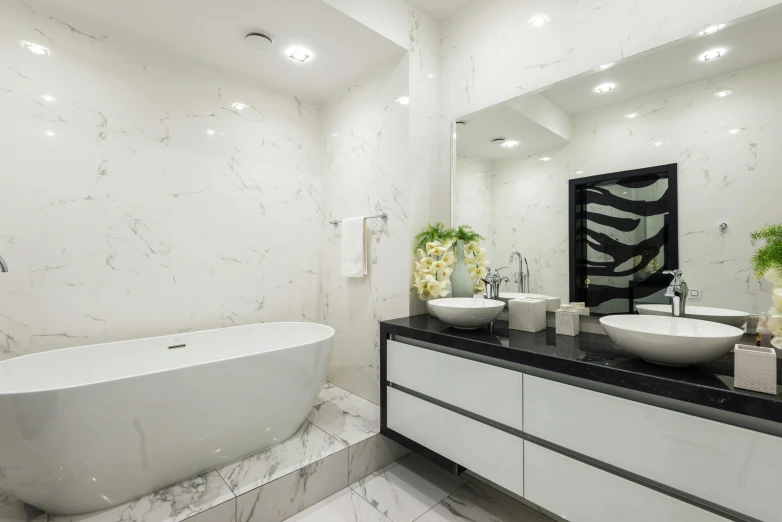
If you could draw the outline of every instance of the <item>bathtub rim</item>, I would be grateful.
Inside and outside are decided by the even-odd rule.
[[[153,340],[180,335],[188,335],[226,330],[247,328],[275,324],[298,325],[314,325],[325,328],[328,335],[314,340],[298,344],[289,344],[277,347],[264,352],[243,354],[230,357],[218,358],[203,362],[131,375],[112,379],[106,379],[87,382],[69,386],[43,388],[31,390],[4,391],[0,388],[0,398],[79,389],[111,382],[117,382],[140,377],[154,375],[212,364],[242,359],[259,355],[263,353],[271,353],[293,348],[307,346],[321,342],[333,340],[337,331],[332,327],[321,323],[298,321],[281,321],[275,322],[257,323],[184,332],[101,343],[88,344],[49,350],[7,359],[0,361],[0,365],[6,362],[26,358],[32,358],[62,351],[74,350],[118,343]]]

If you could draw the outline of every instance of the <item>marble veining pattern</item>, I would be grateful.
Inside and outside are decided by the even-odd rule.
[[[151,494],[134,501],[102,511],[84,515],[68,516],[58,516],[43,514],[36,518],[34,522],[114,522],[118,521],[139,522],[180,522],[227,502],[233,502],[235,497],[226,483],[215,470],[203,475]]]
[[[326,383],[321,390],[318,395],[317,399],[316,404],[321,404],[347,395],[351,393],[331,383]]]
[[[330,435],[346,445],[354,445],[380,432],[380,410],[378,406],[354,394],[350,394],[315,406],[306,419]]]
[[[477,479],[473,479],[419,518],[416,522],[551,522],[550,518],[514,499],[488,486]]]
[[[306,420],[297,432],[291,437],[282,443],[218,470],[235,495],[240,495],[250,490],[264,485],[278,478],[298,470],[305,466],[345,449],[346,445],[326,433]]]
[[[1,491],[0,492],[0,507],[11,504],[18,501],[14,496],[8,493]]]
[[[346,488],[290,518],[285,522],[390,522],[387,518],[359,495],[350,488]]]
[[[467,482],[470,477],[453,475],[425,459],[415,454],[410,454],[373,474],[349,486],[393,522],[412,522]]]

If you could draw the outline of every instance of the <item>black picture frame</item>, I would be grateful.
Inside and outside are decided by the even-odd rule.
[[[569,182],[568,206],[569,210],[569,250],[570,302],[579,301],[581,296],[577,287],[577,278],[576,265],[579,247],[585,248],[585,244],[579,245],[577,234],[579,227],[577,220],[578,210],[578,191],[584,188],[608,181],[624,181],[656,175],[668,179],[668,198],[669,202],[668,221],[668,237],[666,243],[666,255],[665,264],[672,268],[679,268],[678,197],[678,164],[669,164],[572,179]]]

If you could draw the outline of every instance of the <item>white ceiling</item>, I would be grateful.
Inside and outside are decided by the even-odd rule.
[[[407,0],[408,3],[419,9],[428,15],[437,22],[441,22],[448,19],[454,14],[476,0]]]
[[[458,156],[478,157],[491,160],[495,160],[513,157],[522,157],[560,149],[568,143],[565,139],[517,111],[503,104],[494,106],[464,118],[466,125],[456,125],[456,148]],[[517,148],[507,148],[498,143],[492,143],[493,138],[503,138],[520,142]]]
[[[184,58],[261,80],[268,86],[316,102],[328,99],[362,75],[393,59],[402,58],[405,50],[366,27],[319,0],[34,0],[34,3],[57,9],[59,15],[72,25],[83,23],[100,29],[100,34],[119,35],[143,42]],[[244,42],[245,34],[255,31],[266,33],[275,39],[274,46],[265,51],[256,49]],[[304,46],[314,53],[313,58],[303,65],[287,58],[286,50],[293,46]]]
[[[782,41],[779,34],[782,23],[782,7],[764,11],[762,16],[723,27],[720,31],[704,36],[695,36],[617,63],[614,67],[600,72],[594,72],[561,82],[542,92],[544,96],[571,115],[618,103],[656,92],[725,74],[763,63],[782,58]],[[704,62],[698,59],[704,52],[720,47],[726,51],[723,57],[714,61]],[[606,94],[597,94],[594,87],[607,82],[616,83],[616,90]]]

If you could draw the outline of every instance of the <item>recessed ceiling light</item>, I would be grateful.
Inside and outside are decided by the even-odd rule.
[[[715,95],[716,97],[721,98],[725,98],[730,96],[731,92],[730,90],[725,90],[715,93]]]
[[[436,76],[432,73],[429,73],[428,76],[429,79],[432,79]]]
[[[610,68],[614,66],[616,64],[614,63],[607,63],[609,64],[604,64],[599,66],[596,70],[598,71],[602,71]]]
[[[238,102],[234,102],[232,105],[233,108],[239,111],[243,110],[248,107],[246,104]]]
[[[659,147],[663,145],[663,142],[655,142],[654,145],[655,147]]]
[[[616,85],[612,83],[606,83],[600,85],[595,88],[595,91],[602,94],[603,93],[611,92],[615,89]]]
[[[457,133],[453,133],[452,137],[455,139],[456,137],[457,139]]]
[[[506,140],[502,145],[503,147],[508,148],[514,148],[518,146],[520,142],[512,140]]]
[[[312,58],[312,53],[306,49],[300,48],[296,48],[289,50],[288,55],[292,60],[302,63],[306,62]]]
[[[553,158],[549,157],[542,157],[541,156],[540,161],[547,162],[551,160]]]
[[[207,129],[206,132],[209,136],[216,134],[216,131],[212,129]]]
[[[333,132],[332,131],[331,136],[336,138],[337,137],[341,134],[338,132]]]
[[[632,112],[634,113],[629,113],[624,115],[625,118],[629,119],[633,119],[639,116],[640,115],[636,112]]]
[[[402,105],[409,105],[410,101],[410,98],[407,96],[401,96],[395,101],[398,103]]]
[[[581,170],[579,170],[574,173],[578,174],[582,174],[585,172]]]
[[[698,33],[701,36],[703,36],[714,33],[722,29],[724,25],[712,25],[705,28],[705,29]]]
[[[50,50],[43,46],[30,42],[25,41],[21,44],[32,53],[39,55],[50,55]]]
[[[45,134],[50,137],[51,137],[55,136],[55,132],[51,131],[46,131]]]
[[[725,53],[725,49],[715,49],[705,52],[700,56],[700,60],[706,62],[715,60],[721,58]]]
[[[54,96],[49,95],[42,95],[41,97],[44,101],[49,102],[53,102],[57,100],[53,97]]]
[[[537,14],[529,19],[528,23],[535,27],[541,27],[550,21],[549,17],[544,14]]]
[[[735,128],[728,130],[728,133],[733,134],[737,134],[743,131],[743,129],[739,128]]]

